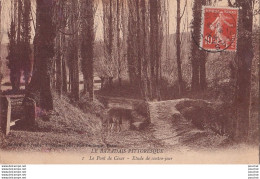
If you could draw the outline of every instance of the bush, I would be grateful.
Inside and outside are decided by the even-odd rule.
[[[206,101],[202,100],[186,100],[188,101],[183,101],[176,105],[177,110],[179,110],[182,115],[188,120],[189,120],[198,128],[202,130],[206,129],[210,129],[215,132],[222,135],[227,134],[225,135],[230,135],[232,131],[232,119],[231,117],[232,113],[232,109],[230,104],[226,103],[210,103]]]
[[[137,103],[133,105],[133,110],[138,114],[146,118],[147,119],[149,119],[150,113],[149,115],[148,106],[147,102],[139,102],[141,103]]]
[[[105,108],[103,104],[102,104],[97,100],[95,98],[93,102],[89,100],[90,99],[86,96],[82,96],[78,102],[74,102],[76,103],[75,105],[79,107],[83,112],[88,113],[95,114],[95,115],[100,117],[103,116],[105,112]]]

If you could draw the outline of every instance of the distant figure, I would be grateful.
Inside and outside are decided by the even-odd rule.
[[[224,15],[223,12],[220,12],[218,17],[215,20],[210,26],[210,29],[213,31],[215,31],[215,34],[217,38],[217,43],[221,43],[227,46],[228,46],[229,43],[230,45],[230,39],[226,37],[223,33],[223,25],[225,24],[229,27],[233,27],[233,24],[228,23],[227,20],[231,18]]]
[[[120,132],[122,129],[122,123],[123,119],[125,119],[131,121],[132,119],[131,110],[120,108],[113,108],[108,111],[109,116],[109,120],[107,121],[109,122],[108,127],[111,132],[113,131]]]
[[[110,131],[114,131],[119,132],[121,131],[122,120],[122,116],[120,115],[116,116],[118,115],[112,115],[109,120],[110,127]]]

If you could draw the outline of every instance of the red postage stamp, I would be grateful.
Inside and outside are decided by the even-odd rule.
[[[237,45],[237,34],[238,12],[238,8],[216,7],[212,7],[204,6],[203,8],[202,15],[201,34],[200,47],[204,49],[204,50],[215,51],[236,51]]]

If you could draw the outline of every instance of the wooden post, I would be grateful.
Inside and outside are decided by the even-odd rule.
[[[26,98],[24,102],[24,115],[26,123],[28,126],[29,127],[33,127],[35,123],[36,117],[36,103],[33,99],[29,98]]]
[[[6,97],[1,97],[1,115],[0,119],[1,125],[2,130],[5,135],[8,135],[10,131],[10,127],[11,115],[11,103],[10,98]]]

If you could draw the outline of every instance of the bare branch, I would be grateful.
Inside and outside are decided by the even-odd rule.
[[[185,5],[182,13],[180,17],[180,21],[181,20],[184,14],[187,4],[187,0],[185,1]]]

